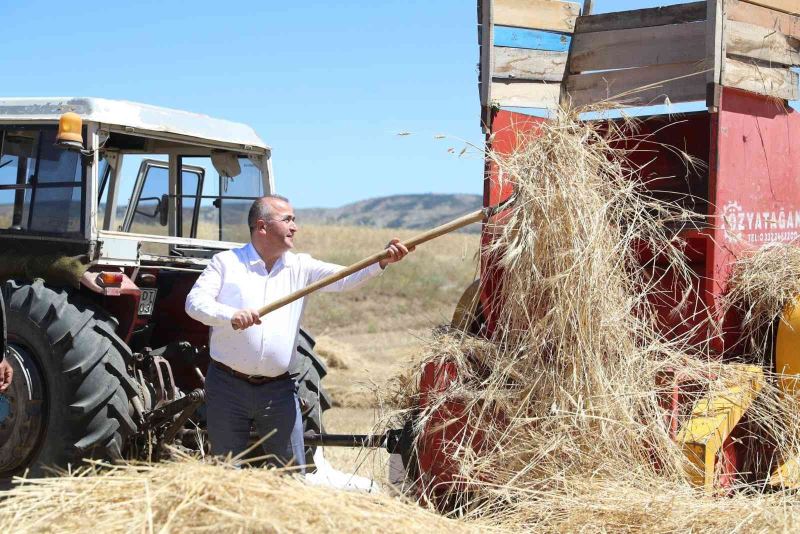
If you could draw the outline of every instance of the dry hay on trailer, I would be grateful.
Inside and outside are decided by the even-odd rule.
[[[485,341],[458,333],[442,334],[433,340],[426,359],[398,381],[397,398],[411,411],[423,401],[417,386],[426,362],[451,363],[458,369],[458,378],[440,393],[427,394],[415,424],[420,448],[427,432],[444,437],[443,455],[457,467],[454,485],[422,477],[426,498],[457,504],[467,518],[486,520],[505,528],[544,531],[643,530],[661,532],[684,530],[788,530],[800,520],[800,500],[781,489],[767,496],[751,488],[765,487],[765,480],[748,480],[752,485],[732,488],[732,498],[719,499],[690,483],[697,472],[672,434],[662,401],[672,390],[675,378],[694,385],[686,395],[722,390],[732,383],[753,383],[746,367],[720,364],[710,357],[706,344],[690,344],[691,335],[669,340],[658,329],[659,318],[647,295],[656,290],[667,269],[682,287],[693,287],[675,228],[693,224],[697,217],[675,205],[654,199],[629,156],[631,150],[646,150],[651,139],[637,133],[636,122],[578,122],[576,113],[563,109],[508,155],[489,153],[502,178],[518,192],[515,207],[506,214],[484,254],[496,256],[501,271],[495,334]],[[784,455],[799,451],[800,405],[777,390],[774,377],[768,375],[755,403],[748,410],[748,428]],[[441,429],[461,415],[476,432],[444,434]],[[641,261],[643,248],[660,257],[657,265]],[[698,164],[686,156],[687,165]]]

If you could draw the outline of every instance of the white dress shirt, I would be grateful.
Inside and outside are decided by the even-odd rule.
[[[265,264],[252,245],[248,245],[216,254],[196,282],[187,297],[185,309],[189,316],[211,327],[210,340],[210,354],[212,358],[242,373],[274,377],[287,372],[294,349],[305,299],[301,298],[262,317],[260,323],[243,330],[234,330],[231,324],[233,313],[244,308],[259,308],[340,270],[342,266],[316,260],[309,255],[287,252],[267,271]],[[354,288],[382,272],[380,265],[376,263],[322,289],[321,291],[341,291]]]

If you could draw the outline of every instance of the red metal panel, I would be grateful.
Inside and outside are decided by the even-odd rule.
[[[793,110],[784,108],[783,103],[761,96],[730,88],[723,87],[719,110],[712,125],[712,146],[709,188],[711,205],[713,244],[707,264],[708,290],[717,314],[719,297],[726,291],[732,262],[745,250],[772,242],[787,242],[797,239],[800,234],[800,148],[796,145],[800,136],[800,117]],[[739,334],[737,316],[725,319],[725,343],[716,348],[721,351],[734,346]]]
[[[641,168],[641,175],[656,196],[665,200],[678,202],[690,209],[704,213],[708,211],[708,175],[704,167],[709,158],[711,119],[707,113],[695,113],[675,118],[656,116],[638,119],[633,137],[618,147],[628,150],[630,165]],[[697,274],[690,298],[685,299],[683,294],[686,288],[680,287],[669,273],[657,275],[662,280],[661,291],[654,292],[651,299],[658,309],[664,331],[682,335],[707,317],[702,311],[706,305],[702,297],[706,292],[704,285],[708,245],[708,233],[693,232],[682,235],[689,243],[686,249],[691,266]],[[496,114],[489,139],[493,150],[500,154],[508,154],[536,133],[536,129],[545,119],[501,110]],[[493,332],[496,312],[501,304],[497,300],[500,288],[501,275],[494,259],[484,253],[481,265],[481,301],[488,322],[489,332]],[[494,164],[487,162],[484,186],[484,205],[491,205],[507,197],[511,192],[510,186],[502,183]],[[487,246],[494,238],[489,225],[485,225],[482,235],[482,245]],[[694,167],[680,152],[685,151],[699,163]],[[640,251],[643,262],[648,260],[646,251]],[[675,310],[680,302],[681,310]]]
[[[458,372],[454,362],[445,362],[441,365],[431,362],[425,365],[420,381],[420,410],[432,409],[418,440],[418,461],[421,478],[420,483],[423,489],[431,496],[441,496],[453,491],[465,488],[465,481],[459,479],[458,451],[463,452],[464,448],[470,448],[476,451],[482,451],[486,445],[484,432],[469,425],[469,414],[466,403],[454,398],[437,405],[438,399],[457,379]]]
[[[492,151],[500,155],[511,153],[529,138],[535,135],[539,125],[548,119],[501,110],[496,113],[492,122],[492,130],[487,139],[487,144]],[[494,331],[496,313],[500,305],[497,299],[500,289],[501,274],[495,260],[484,252],[481,257],[481,302],[487,322],[487,327],[490,334]],[[512,192],[512,187],[499,176],[497,166],[487,158],[484,179],[484,206],[494,205],[507,198]],[[481,246],[484,251],[494,238],[491,226],[500,223],[502,214],[489,224],[484,223],[481,238]]]

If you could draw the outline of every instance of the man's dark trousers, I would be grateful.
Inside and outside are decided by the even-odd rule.
[[[208,430],[212,453],[219,456],[237,455],[247,449],[252,422],[259,436],[268,436],[261,444],[270,464],[277,466],[305,464],[302,417],[300,413],[296,382],[292,377],[259,385],[254,385],[230,374],[212,364],[209,368],[205,382]]]

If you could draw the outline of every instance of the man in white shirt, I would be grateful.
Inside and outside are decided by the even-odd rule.
[[[252,242],[243,247],[216,254],[200,276],[187,297],[185,310],[191,317],[211,327],[210,340],[211,361],[205,382],[208,431],[214,455],[237,455],[247,448],[251,422],[264,440],[262,446],[274,465],[304,463],[303,427],[294,379],[288,372],[295,345],[305,299],[300,299],[260,318],[257,309],[340,270],[341,266],[320,261],[308,255],[290,253],[297,227],[292,206],[286,198],[272,194],[254,202],[248,216]],[[326,287],[321,291],[341,291],[354,288],[379,274],[389,264],[400,260],[409,252],[398,238],[387,244],[388,258]]]

